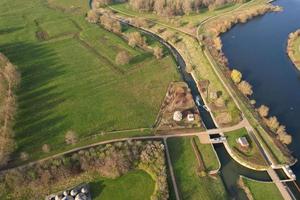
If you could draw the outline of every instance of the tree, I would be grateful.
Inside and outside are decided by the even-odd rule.
[[[130,54],[129,56],[128,52],[124,51],[122,51],[118,53],[115,59],[115,62],[119,65],[124,65],[129,63],[130,59]]]
[[[131,32],[133,33],[129,33],[128,36],[128,44],[133,47],[140,46],[144,46],[146,44],[145,39],[139,32]]]
[[[70,130],[66,133],[65,138],[65,142],[68,144],[73,144],[77,143],[77,135],[75,131],[71,130]]]
[[[278,139],[283,143],[286,144],[290,144],[292,141],[292,136],[286,133],[278,135]]]
[[[238,88],[245,96],[249,96],[253,94],[252,87],[247,81],[243,81],[238,84]]]
[[[261,105],[257,110],[259,114],[262,118],[267,117],[269,113],[269,108],[267,106],[263,105]]]
[[[113,19],[110,15],[106,14],[105,14],[100,17],[100,22],[104,27],[106,29],[113,32],[117,33],[121,33],[122,29],[122,27],[119,21],[115,19]]]
[[[231,77],[235,84],[236,83],[237,84],[241,82],[242,76],[241,72],[237,71],[239,70],[233,69],[231,73]]]
[[[184,14],[189,15],[192,11],[193,7],[192,9],[192,1],[188,0],[183,0],[183,5],[182,6]]]
[[[163,56],[163,49],[161,47],[157,46],[153,48],[153,54],[157,59],[161,59]]]
[[[93,23],[97,23],[99,19],[99,16],[97,12],[95,11],[97,10],[91,9],[93,10],[89,10],[87,14],[87,17],[86,18],[88,22]]]
[[[279,121],[278,123],[277,117],[273,116],[268,119],[266,119],[266,123],[269,128],[273,131],[276,132],[279,126]]]

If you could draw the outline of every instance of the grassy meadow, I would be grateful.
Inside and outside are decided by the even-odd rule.
[[[15,139],[17,143],[17,157],[22,150],[28,153],[30,157],[40,153],[43,144],[49,144],[54,151],[65,149],[64,136],[68,130],[74,130],[80,138],[104,131],[124,130],[138,128],[147,128],[153,125],[161,103],[165,95],[169,83],[179,79],[174,62],[170,55],[166,55],[162,60],[157,60],[150,54],[139,49],[134,49],[128,46],[125,40],[95,25],[89,24],[85,19],[85,13],[88,8],[88,1],[70,0],[25,0],[1,0],[0,5],[0,50],[16,65],[21,73],[22,79],[20,87],[17,92],[19,106],[15,126]],[[129,65],[120,66],[115,63],[115,57],[119,51],[126,51],[133,57]],[[43,37],[37,37],[38,33],[42,33]]]
[[[283,198],[280,192],[274,183],[270,183],[260,182],[249,179],[244,178],[243,180],[245,184],[249,189],[252,195],[255,200],[263,200],[267,199],[278,200],[283,200]]]
[[[228,198],[225,188],[221,179],[217,174],[214,178],[209,176],[201,177],[197,174],[197,167],[198,163],[191,144],[191,137],[185,137],[183,138],[172,138],[168,139],[168,145],[175,175],[178,188],[182,199],[198,200],[200,196],[202,200],[223,200]],[[208,165],[211,163],[206,163],[204,164]],[[207,161],[207,158],[202,160]]]
[[[92,196],[93,200],[110,200],[114,199],[123,200],[129,200],[127,199],[133,200],[150,199],[151,196],[154,190],[155,184],[153,180],[150,175],[145,172],[140,170],[136,170],[128,173],[116,179],[112,179],[98,178],[93,181],[89,183]]]

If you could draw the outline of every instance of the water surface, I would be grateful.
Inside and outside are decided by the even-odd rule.
[[[258,17],[245,24],[240,24],[235,26],[228,32],[222,35],[223,46],[223,50],[229,60],[230,67],[238,69],[243,73],[243,77],[253,85],[254,94],[253,98],[257,101],[257,105],[265,104],[271,108],[271,115],[277,116],[280,122],[287,126],[287,131],[293,135],[293,142],[289,147],[293,152],[295,157],[300,161],[300,72],[294,66],[287,56],[286,51],[287,38],[289,33],[294,31],[300,27],[300,0],[279,0],[273,3],[284,8],[283,12],[267,14],[261,17]],[[299,181],[300,177],[300,165],[299,162],[293,167]]]

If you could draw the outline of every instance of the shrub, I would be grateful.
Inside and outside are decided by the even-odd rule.
[[[48,144],[44,144],[42,147],[42,151],[45,153],[49,153],[51,149],[50,145]]]
[[[21,152],[20,154],[20,158],[23,162],[24,161],[28,160],[29,156],[29,154],[25,152]]]

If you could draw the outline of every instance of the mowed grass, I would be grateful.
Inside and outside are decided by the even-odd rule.
[[[192,137],[185,137],[183,138],[172,138],[168,139],[168,145],[172,162],[177,184],[182,199],[195,200],[223,200],[228,198],[225,188],[222,181],[218,175],[215,179],[209,176],[203,177],[198,177],[196,170],[198,164],[190,141]],[[204,157],[207,155],[203,155]]]
[[[174,62],[170,55],[166,55],[162,60],[157,60],[151,55],[139,49],[133,49],[127,45],[125,41],[117,36],[97,26],[86,22],[84,12],[63,12],[58,9],[54,9],[43,0],[33,0],[29,1],[17,0],[13,1],[3,0],[0,4],[0,51],[7,55],[11,62],[17,65],[22,77],[21,85],[17,93],[19,106],[15,126],[15,137],[17,144],[17,156],[19,152],[26,151],[32,157],[42,153],[41,148],[43,144],[50,144],[52,150],[59,151],[65,149],[64,136],[68,130],[74,130],[78,135],[80,139],[104,131],[122,130],[152,127],[170,81],[180,80]],[[117,52],[123,50],[128,51],[133,57],[134,62],[129,66],[119,66],[115,64],[114,59]],[[47,32],[51,39],[42,42],[36,36],[36,32],[42,30]],[[77,4],[81,2],[84,6],[88,2],[74,0]],[[60,1],[68,5],[68,1]]]
[[[283,198],[280,192],[274,183],[260,182],[245,178],[243,180],[245,184],[249,189],[251,193],[255,200],[264,200],[268,199],[273,200],[283,200]]]
[[[259,149],[255,143],[250,136],[245,128],[242,128],[237,130],[225,133],[229,146],[230,146],[235,154],[247,163],[252,166],[260,168],[263,167],[267,167],[266,163],[259,150]],[[242,150],[240,146],[237,142],[237,139],[241,137],[246,137],[246,138],[249,143],[249,148],[244,150]]]
[[[140,170],[135,170],[137,171],[130,172],[116,179],[112,179],[98,178],[93,182],[89,183],[92,197],[95,200],[110,200],[114,199],[119,200],[149,200],[154,191],[155,183],[149,174],[145,172]]]
[[[200,153],[202,158],[205,165],[206,170],[208,171],[215,170],[219,169],[220,165],[220,164],[218,160],[217,156],[213,149],[212,145],[208,144],[204,144],[200,143],[200,140],[196,137],[195,136],[195,141],[198,149]]]

